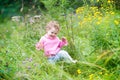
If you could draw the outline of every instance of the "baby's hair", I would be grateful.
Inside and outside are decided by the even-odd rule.
[[[59,31],[60,30],[60,26],[57,21],[50,21],[46,26],[46,31],[52,29],[50,28],[54,28],[58,30]]]

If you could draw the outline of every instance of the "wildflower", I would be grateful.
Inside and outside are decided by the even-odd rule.
[[[106,2],[111,3],[111,1],[109,0]]]
[[[94,13],[98,15],[99,14],[101,14],[101,13],[97,11],[98,12]]]
[[[34,66],[37,66],[37,63],[35,63]]]
[[[111,11],[110,14],[114,15],[115,13]]]
[[[89,21],[93,20],[89,17],[88,20]]]
[[[77,10],[76,8],[76,14],[80,13],[79,7]]]
[[[87,21],[87,20],[86,16],[83,20],[83,21]]]
[[[119,23],[119,21],[115,20],[114,21],[114,22],[117,26]]]
[[[97,25],[101,24],[100,23],[100,21],[96,22]]]
[[[29,62],[32,62],[33,59],[31,58],[30,57]]]
[[[103,17],[98,17],[98,20],[101,20],[102,18]]]
[[[90,7],[90,9],[96,11],[94,10],[98,10],[98,7]]]
[[[108,14],[108,12],[105,13]]]
[[[89,76],[89,80],[93,80],[94,74],[90,74]]]
[[[78,69],[77,72],[79,74],[81,74],[82,73],[80,69]]]
[[[109,73],[105,73],[106,77],[108,74]]]
[[[84,7],[80,7],[76,9],[76,14],[77,14],[81,13],[84,9]]]
[[[31,69],[31,66],[26,67],[29,69]]]
[[[94,16],[96,17],[99,16],[97,17],[104,15],[102,13],[97,11],[97,12],[94,13]]]

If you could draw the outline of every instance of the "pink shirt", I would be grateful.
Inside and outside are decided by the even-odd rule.
[[[39,50],[43,48],[44,50],[45,56],[48,57],[55,55],[60,51],[63,46],[67,45],[68,41],[67,43],[67,40],[61,41],[63,40],[61,40],[57,37],[50,37],[46,34],[47,35],[42,36],[39,42],[37,43],[36,48]],[[38,46],[41,46],[38,44],[42,44],[42,48]]]

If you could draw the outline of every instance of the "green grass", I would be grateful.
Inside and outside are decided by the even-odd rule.
[[[49,15],[42,15],[38,23],[32,24],[32,25],[28,23],[22,22],[16,22],[8,21],[1,24],[0,25],[0,79],[3,80],[56,80],[119,80],[120,78],[120,46],[119,48],[120,42],[120,38],[119,34],[120,30],[120,20],[119,22],[120,17],[118,13],[111,11],[100,11],[95,8],[91,7],[84,7],[78,9],[78,13],[76,14],[68,14],[65,16],[60,16],[62,14],[57,14],[61,17],[54,18]],[[67,37],[69,44],[68,46],[63,48],[64,49],[68,51],[69,53],[73,58],[78,60],[78,63],[74,64],[69,64],[62,62],[57,63],[56,65],[52,65],[48,63],[46,58],[43,55],[43,51],[38,51],[35,49],[35,45],[39,40],[40,37],[45,34],[44,26],[45,26],[48,21],[52,20],[58,20],[61,26],[61,30],[58,36],[60,37],[65,36]]]

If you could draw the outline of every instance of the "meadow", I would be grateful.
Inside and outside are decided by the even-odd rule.
[[[39,18],[32,22],[30,21],[28,16],[33,17],[36,15],[25,15],[23,20],[18,21],[6,20],[2,23],[0,25],[0,80],[119,80],[120,78],[120,12],[115,9],[114,8],[109,0],[107,1],[109,7],[103,6],[99,8],[96,6],[92,6],[86,5],[75,9],[73,13],[72,10],[65,11],[67,10],[59,10],[63,7],[55,8],[51,9],[50,12],[46,13],[41,13]],[[59,22],[61,27],[60,33],[57,35],[61,38],[63,36],[64,36],[68,39],[69,45],[62,48],[66,50],[69,52],[69,53],[73,58],[78,60],[79,61],[75,64],[71,63],[66,63],[62,61],[57,63],[54,65],[49,64],[43,54],[43,51],[37,51],[35,48],[35,44],[39,41],[40,37],[44,35],[45,33],[45,26],[47,22],[52,21],[50,20],[55,20]],[[49,5],[48,9],[51,7]]]

